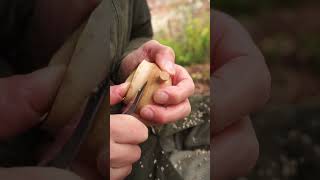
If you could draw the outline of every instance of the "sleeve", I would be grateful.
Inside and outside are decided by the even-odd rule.
[[[146,1],[147,0],[135,0],[133,6],[133,10],[132,15],[133,13],[132,22],[132,28],[128,30],[131,31],[130,37],[130,41],[128,45],[125,49],[119,60],[114,65],[112,72],[114,72],[115,76],[112,76],[112,81],[116,83],[120,83],[120,74],[119,69],[123,59],[131,52],[138,48],[143,44],[148,41],[152,39],[153,35],[153,31],[152,27],[151,20],[150,10]]]
[[[131,33],[130,42],[128,46],[125,51],[124,55],[125,55],[141,46],[144,43],[149,40],[153,37],[153,32],[152,28],[150,10],[146,1],[147,0],[137,0],[133,7],[133,19]]]

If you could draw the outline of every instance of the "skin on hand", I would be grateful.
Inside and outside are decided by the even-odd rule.
[[[146,126],[140,121],[134,117],[129,115],[111,115],[110,118],[110,176],[111,180],[123,179],[128,176],[131,172],[132,168],[132,164],[139,160],[141,155],[141,150],[139,146],[142,143],[147,140],[148,136],[148,130]]]
[[[66,67],[60,65],[45,68],[26,75],[18,75],[0,79],[0,123],[2,124],[0,127],[0,140],[6,139],[19,134],[27,130],[40,123],[42,114],[46,113],[53,99],[61,81]]]
[[[131,115],[119,114],[110,115],[110,152],[103,148],[98,158],[98,166],[101,173],[106,177],[107,175],[107,168],[110,164],[110,180],[118,180],[123,179],[128,176],[131,172],[132,168],[132,164],[139,160],[141,155],[141,150],[139,145],[148,139],[148,130],[146,126],[139,120]],[[110,87],[110,104],[114,105],[122,101],[122,100],[125,95],[128,88],[129,83],[123,83],[123,84]],[[107,153],[111,152],[110,153],[110,162],[107,157]]]
[[[142,60],[146,59],[157,64],[161,69],[168,72],[171,76],[173,80],[173,86],[165,87],[160,89],[154,94],[153,99],[159,105],[148,105],[140,110],[140,115],[143,119],[152,121],[152,123],[159,124],[164,124],[176,121],[185,117],[191,112],[191,107],[189,102],[188,97],[192,95],[194,91],[194,82],[189,74],[182,66],[174,64],[175,58],[175,54],[171,47],[165,46],[154,40],[151,40],[142,45],[141,47],[134,51],[129,54],[123,59],[120,72],[123,72],[123,78],[126,78],[139,64]]]
[[[255,164],[259,153],[259,146],[252,125],[251,121],[247,116],[265,104],[269,97],[270,85],[270,75],[262,55],[251,39],[249,35],[239,23],[227,15],[217,11],[211,11],[211,65],[213,65],[211,79],[211,95],[213,104],[211,118],[211,122],[212,152],[211,168],[214,179],[221,180],[230,179],[247,174]]]

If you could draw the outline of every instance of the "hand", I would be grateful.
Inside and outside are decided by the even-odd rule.
[[[246,175],[255,164],[259,153],[259,146],[251,121],[247,116],[256,110],[266,103],[269,97],[270,85],[270,76],[262,55],[247,33],[240,24],[225,14],[216,11],[211,13],[211,18],[213,23],[211,31],[211,63],[212,67],[211,86],[211,94],[213,97],[212,118],[213,118],[211,131],[213,158],[211,162],[213,169],[213,179],[222,180]]]
[[[194,91],[194,84],[192,79],[186,70],[181,66],[174,64],[175,59],[175,55],[173,50],[169,47],[162,45],[154,40],[152,40],[142,45],[142,46],[125,57],[122,63],[121,68],[121,72],[126,72],[128,73],[123,73],[125,78],[139,65],[142,60],[146,59],[157,64],[161,69],[168,72],[172,76],[173,82],[173,86],[171,86],[159,89],[154,95],[153,98],[158,105],[148,105],[142,108],[140,112],[140,116],[145,120],[149,120],[156,124],[164,124],[172,122],[183,118],[187,116],[191,111],[191,107],[189,102],[188,97],[192,95]]]
[[[141,150],[139,144],[147,140],[148,136],[148,129],[144,124],[134,117],[129,115],[115,114],[117,115],[110,115],[110,163],[107,159],[106,156],[108,152],[104,149],[100,155],[98,159],[98,166],[100,170],[103,175],[107,176],[106,168],[107,164],[110,164],[110,180],[116,180],[123,179],[128,176],[131,172],[132,168],[132,164],[139,160],[141,155]],[[110,104],[114,105],[120,102],[124,97],[128,87],[128,84],[124,83],[124,84],[113,86],[110,87]]]
[[[42,117],[47,111],[54,98],[56,92],[62,79],[63,73],[66,67],[62,66],[55,66],[51,67],[48,67],[26,75],[18,75],[6,78],[0,78],[0,124],[1,122],[0,131],[0,140],[6,139],[19,134],[31,128],[40,122]]]

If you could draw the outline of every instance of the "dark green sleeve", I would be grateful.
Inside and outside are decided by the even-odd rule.
[[[153,38],[153,31],[151,21],[151,17],[149,8],[147,3],[146,0],[135,0],[133,5],[132,20],[132,27],[133,28],[129,29],[130,35],[130,40],[124,51],[124,52],[119,60],[115,63],[115,67],[112,72],[115,72],[116,76],[114,76],[113,80],[115,83],[119,83],[122,81],[120,77],[121,72],[119,71],[121,63],[124,57],[126,57],[129,53],[138,48],[143,44]]]
[[[150,11],[148,6],[146,0],[137,0],[134,2],[136,2],[133,7],[133,19],[131,33],[130,42],[124,54],[124,56],[128,54],[130,52],[139,47],[144,43],[152,38],[153,34]]]

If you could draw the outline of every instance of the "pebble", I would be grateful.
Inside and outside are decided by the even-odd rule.
[[[163,172],[165,168],[161,166],[161,168],[160,168],[162,172]]]

